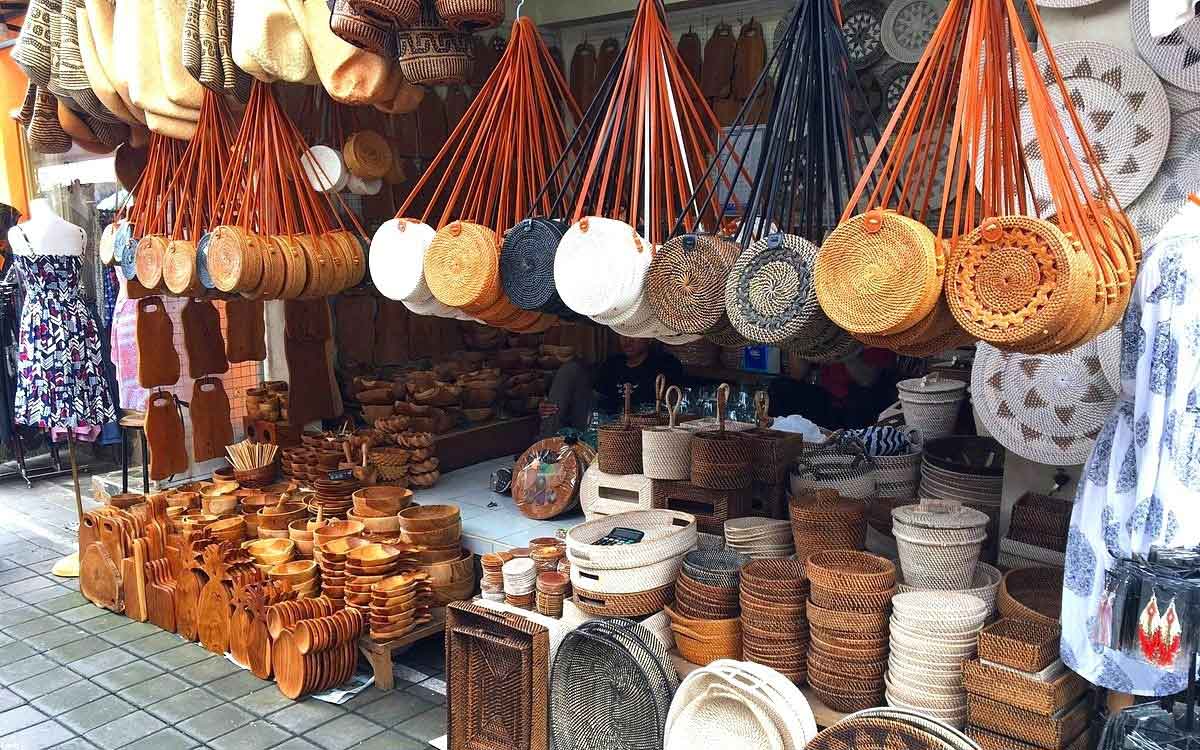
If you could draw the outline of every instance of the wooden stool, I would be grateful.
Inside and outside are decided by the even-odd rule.
[[[359,652],[367,659],[373,670],[375,678],[375,688],[385,691],[394,689],[393,655],[404,653],[417,643],[426,638],[444,635],[445,607],[438,607],[431,610],[433,618],[430,622],[419,626],[409,633],[397,639],[380,643],[364,634],[358,641]]]
[[[148,448],[145,431],[145,413],[141,411],[125,410],[118,422],[121,434],[122,460],[122,493],[128,493],[129,455],[129,439],[128,430],[137,431],[141,452],[143,473],[143,494],[149,494]]]

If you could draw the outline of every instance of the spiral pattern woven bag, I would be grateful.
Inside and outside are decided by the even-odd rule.
[[[506,233],[500,257],[500,269],[502,286],[512,303],[521,309],[559,314],[569,311],[560,299],[554,283],[554,264],[558,247],[568,228],[565,222],[550,218],[528,218],[516,225]]]
[[[813,282],[813,270],[818,251],[814,244],[796,235],[773,234],[753,244],[738,257],[728,277],[725,289],[725,302],[728,318],[734,329],[745,338],[762,343],[778,344],[798,337],[809,338],[827,320],[818,303]]]
[[[646,296],[656,317],[673,330],[683,333],[704,334],[725,323],[725,289],[730,270],[741,253],[741,247],[727,238],[709,235],[687,234],[670,239],[655,252],[646,275]]]
[[[424,273],[427,284],[435,297],[444,304],[456,307],[485,309],[499,301],[500,291],[497,237],[492,230],[477,224],[459,221],[450,224],[437,232],[424,256]]]
[[[751,486],[753,475],[751,471],[751,445],[737,437],[737,433],[725,431],[725,409],[730,389],[728,384],[722,383],[717,392],[717,406],[718,430],[697,433],[692,442],[691,483],[696,486],[711,489],[744,489]]]

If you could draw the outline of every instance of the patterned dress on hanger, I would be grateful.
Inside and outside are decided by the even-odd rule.
[[[84,438],[93,438],[105,423],[116,420],[110,393],[103,374],[102,349],[96,322],[79,295],[81,260],[73,256],[41,255],[27,256],[13,255],[26,292],[19,328],[19,345],[15,416],[16,422],[50,431],[56,438],[71,429]]]
[[[1181,691],[1187,686],[1186,670],[1162,669],[1136,654],[1108,647],[1104,641],[1111,629],[1109,608],[1103,606],[1106,573],[1118,558],[1147,555],[1151,547],[1193,546],[1200,538],[1200,205],[1189,204],[1163,228],[1147,249],[1123,323],[1120,400],[1100,434],[1081,478],[1067,544],[1063,590],[1061,656],[1066,665],[1093,683],[1120,692],[1159,697]]]

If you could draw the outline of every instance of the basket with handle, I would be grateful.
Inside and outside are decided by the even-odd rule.
[[[630,416],[630,423],[636,427],[663,426],[666,422],[668,416],[664,410],[667,383],[665,375],[658,374],[655,381],[655,400],[651,410],[633,413]]]
[[[676,422],[683,393],[676,385],[667,389],[665,400],[670,420],[666,426],[645,426],[642,431],[642,454],[643,474],[651,479],[666,480],[686,480],[690,476],[691,466],[691,445],[694,433],[677,428]]]
[[[789,477],[790,488],[795,496],[819,490],[833,490],[844,498],[865,499],[872,498],[877,494],[876,469],[872,459],[866,456],[865,448],[859,439],[834,433],[824,445],[810,450],[804,450],[795,458],[795,470]]]
[[[755,393],[756,427],[737,433],[738,437],[749,445],[751,457],[751,468],[754,482],[769,485],[780,485],[786,481],[789,467],[803,449],[804,441],[802,435],[771,429],[771,419],[769,415],[770,398],[766,390],[760,390]]]
[[[602,426],[598,431],[598,465],[604,473],[621,475],[642,473],[642,447],[641,430],[631,423],[632,392],[634,387],[627,382],[624,386],[624,408],[621,422]]]
[[[635,594],[674,585],[685,555],[697,546],[698,536],[696,520],[690,514],[661,510],[626,512],[595,519],[572,528],[567,534],[567,557],[571,563],[571,578],[576,590],[601,594]],[[644,534],[643,539],[636,544],[615,547],[594,544],[617,527],[636,529]]]
[[[748,489],[752,483],[750,445],[725,429],[725,410],[730,390],[728,383],[722,383],[717,390],[717,407],[718,431],[698,432],[693,439],[690,478],[693,485],[710,489]]]

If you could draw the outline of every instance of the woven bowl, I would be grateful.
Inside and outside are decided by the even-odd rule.
[[[892,590],[896,584],[896,567],[890,560],[864,552],[841,550],[829,550],[811,554],[805,562],[805,570],[813,586],[850,593],[873,593]]]

